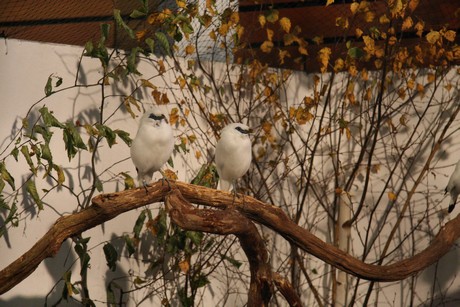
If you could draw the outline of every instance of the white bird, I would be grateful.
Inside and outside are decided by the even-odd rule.
[[[161,167],[167,162],[171,155],[174,147],[174,140],[172,128],[168,123],[166,117],[157,109],[152,109],[147,111],[141,118],[136,136],[132,143],[130,150],[131,154],[131,158],[136,168],[138,175],[139,185],[143,184],[144,188],[152,179],[153,173],[160,170]]]
[[[220,180],[219,184],[221,190],[230,191],[236,180],[242,177],[249,169],[252,157],[251,141],[249,137],[250,130],[248,126],[240,123],[233,123],[226,126],[221,133],[221,137],[216,146],[215,158],[217,170]]]
[[[455,207],[457,200],[457,198],[460,192],[460,160],[459,160],[456,165],[455,169],[450,178],[447,186],[445,189],[445,193],[449,192],[451,196],[451,200],[449,204],[448,211],[449,213],[452,212]]]

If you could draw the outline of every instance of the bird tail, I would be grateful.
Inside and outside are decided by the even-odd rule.
[[[217,188],[224,191],[231,191],[233,189],[233,185],[231,181],[223,180],[225,179],[221,179],[220,178],[219,183]]]

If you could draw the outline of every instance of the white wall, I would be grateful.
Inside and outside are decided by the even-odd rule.
[[[63,78],[63,84],[60,88],[71,87],[74,83],[76,70],[83,48],[70,46],[45,44],[14,40],[1,40],[0,45],[0,93],[2,98],[0,118],[0,152],[4,150],[11,139],[11,135],[17,132],[30,106],[44,96],[44,86],[49,75],[53,74]],[[48,228],[60,215],[69,213],[76,208],[76,203],[69,203],[69,192],[64,190],[50,197],[45,197],[44,201],[49,205],[37,216],[37,210],[20,207],[22,221],[18,228],[9,228],[7,235],[0,239],[0,268],[3,268],[21,255],[46,232]],[[66,241],[55,259],[48,259],[38,267],[32,275],[0,298],[0,306],[42,305],[45,297],[69,265],[77,259],[73,253],[71,243]],[[91,296],[94,300],[105,301],[105,277],[120,276],[127,273],[127,266],[114,273],[109,273],[99,244],[104,241],[131,231],[139,211],[125,214],[101,226],[85,232],[84,237],[92,237],[89,245],[92,249],[89,287],[92,291]],[[98,87],[79,87],[52,95],[45,102],[49,109],[55,111],[55,115],[59,120],[77,119],[83,122],[91,120],[100,106],[100,92]],[[115,162],[123,161],[111,168],[111,173],[104,173],[101,178],[108,181],[104,186],[104,193],[123,189],[123,185],[118,173],[124,171],[135,177],[135,170],[129,158],[129,148],[120,140],[110,152],[106,146],[102,150],[98,173]],[[453,298],[460,299],[459,287],[460,282],[455,273],[460,266],[458,250],[456,248],[439,262],[438,270],[447,272],[442,284],[449,288]],[[446,207],[448,202],[441,193],[455,164],[460,144],[452,140],[452,146],[444,149],[449,159],[440,162],[436,171],[440,174],[433,183],[439,187],[439,193],[433,195]],[[73,173],[73,183],[77,189],[81,186],[88,187],[91,183],[83,173],[79,177],[76,169],[78,158],[69,163],[58,131],[56,131],[56,146],[53,150],[54,160],[66,169],[68,175]],[[179,180],[189,182],[197,172],[197,165],[207,160],[206,152],[200,161],[193,160],[193,152],[186,156],[176,153],[174,171],[178,172]],[[309,90],[297,84],[310,84],[307,76],[295,75],[287,91],[286,102],[299,101],[299,97],[304,97]],[[119,128],[127,131],[134,137],[137,127],[137,120],[133,119],[127,113],[119,112],[107,123],[113,128]],[[98,80],[102,74],[98,60],[84,58],[83,64],[85,75],[80,75],[81,81],[88,84]],[[184,95],[173,82],[175,78],[167,73],[163,78],[163,83],[156,78],[154,85],[172,90],[174,101],[165,109],[170,109]],[[28,170],[26,163],[16,164],[10,157],[6,162],[8,168],[15,178],[17,187],[21,184],[21,179]],[[106,102],[104,107],[107,115],[117,109],[122,101],[120,97],[111,97]],[[400,283],[383,284],[389,297],[399,298]],[[126,83],[126,88],[107,88],[108,93],[131,93],[132,85]],[[417,290],[429,293],[431,284],[427,276],[427,283],[419,282]],[[143,92],[142,101],[147,104],[153,101],[147,90]],[[88,165],[89,153],[84,151],[81,155],[82,166]],[[183,132],[191,133],[195,127],[176,130],[178,138]],[[148,63],[141,63],[138,70],[151,72]],[[136,261],[127,260],[123,263],[137,268]],[[211,136],[211,143],[205,143],[212,153],[214,144]],[[74,265],[74,276],[78,275],[79,265]],[[430,276],[433,267],[421,274]],[[36,112],[44,103],[40,102],[32,112]],[[433,223],[440,225],[440,221],[433,216]],[[321,235],[322,230],[317,230],[316,235]],[[311,260],[321,266],[321,261]],[[52,293],[55,297],[59,297],[60,293]],[[235,305],[242,305],[242,301],[237,301]],[[325,232],[324,239],[329,236]],[[6,152],[12,149],[11,145]],[[396,299],[395,306],[399,305]]]

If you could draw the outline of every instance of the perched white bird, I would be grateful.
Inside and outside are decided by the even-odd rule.
[[[172,128],[168,123],[166,117],[157,109],[146,110],[146,112],[141,118],[136,136],[132,143],[130,150],[131,154],[131,158],[136,168],[138,175],[139,185],[144,185],[144,188],[152,179],[153,173],[160,170],[161,167],[167,162],[171,155],[174,147],[174,140]]]
[[[221,133],[221,137],[216,146],[215,159],[220,180],[219,184],[221,190],[230,191],[236,180],[242,177],[249,169],[252,157],[251,141],[249,137],[250,130],[248,126],[240,123],[233,123],[226,126]]]
[[[457,198],[460,192],[460,160],[459,160],[456,165],[455,169],[450,178],[447,186],[445,189],[445,193],[449,192],[451,196],[451,200],[449,204],[448,211],[449,213],[452,212],[455,207],[457,200]]]

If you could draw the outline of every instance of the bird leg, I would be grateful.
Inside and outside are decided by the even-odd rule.
[[[164,185],[164,181],[166,181],[168,185],[168,187],[171,191],[171,186],[169,180],[165,175],[163,171],[159,170],[159,171],[162,175],[162,186]]]
[[[142,180],[142,184],[146,192],[146,194],[148,194],[148,190],[147,189],[148,185],[146,181],[144,180]]]

